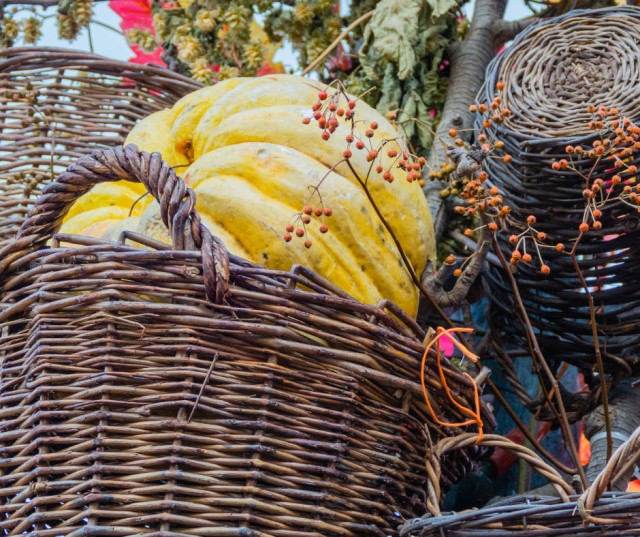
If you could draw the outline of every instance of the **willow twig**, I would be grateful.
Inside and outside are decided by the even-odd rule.
[[[607,460],[610,460],[613,450],[613,443],[609,410],[608,397],[608,387],[606,381],[603,362],[599,343],[597,326],[595,314],[595,308],[593,298],[578,262],[576,255],[577,248],[583,236],[582,230],[570,253],[574,268],[582,284],[588,301],[590,316],[590,322],[593,336],[595,357],[601,386],[603,411],[606,431],[607,449]]]
[[[356,171],[352,165],[349,159],[344,159],[347,165],[362,188],[370,203],[384,227],[388,231],[398,250],[405,266],[413,282],[436,310],[449,327],[453,328],[456,326],[442,309],[434,298],[424,286],[417,275],[400,242],[390,225],[384,217],[372,196],[365,182]]]
[[[331,53],[350,32],[359,25],[370,18],[373,14],[375,10],[371,10],[357,19],[346,28],[329,46],[303,70],[302,75],[306,75]]]
[[[560,414],[559,422],[563,437],[568,446],[584,487],[588,487],[588,482],[584,470],[580,464],[580,460],[574,439],[571,433],[569,422],[557,381],[550,369],[541,351],[534,331],[522,300],[516,281],[498,244],[494,233],[493,238],[494,249],[499,258],[504,270],[507,274],[510,281],[516,303],[521,314],[521,319],[531,345],[533,355],[542,367],[546,376],[554,389],[554,394]],[[542,381],[541,386],[545,388]]]

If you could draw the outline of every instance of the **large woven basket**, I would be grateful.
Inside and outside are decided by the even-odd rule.
[[[564,149],[569,145],[591,149],[601,135],[588,127],[594,115],[588,111],[588,105],[616,107],[621,115],[637,122],[640,117],[640,8],[628,6],[593,10],[572,11],[560,17],[542,21],[528,28],[489,66],[485,84],[478,96],[479,101],[489,103],[496,97],[498,81],[504,82],[503,103],[513,114],[496,127],[496,138],[506,143],[503,152],[513,157],[508,163],[499,158],[489,158],[485,163],[490,183],[499,187],[512,210],[512,230],[497,237],[508,260],[514,247],[507,240],[509,234],[525,231],[527,215],[537,217],[536,229],[547,234],[546,244],[564,243],[565,253],[557,253],[553,247],[541,248],[542,258],[552,269],[548,276],[541,274],[539,262],[519,265],[515,275],[527,311],[547,358],[557,364],[567,361],[589,373],[595,362],[594,343],[587,296],[568,251],[579,234],[578,228],[585,210],[583,191],[594,160],[579,155],[567,156]],[[593,296],[596,321],[605,370],[617,377],[639,372],[640,327],[640,215],[637,208],[618,201],[606,204],[602,210],[602,230],[591,229],[584,235],[576,252],[579,265]],[[492,269],[488,273],[494,320],[526,346],[527,340],[518,318],[508,279],[502,270]],[[619,172],[609,160],[601,160],[592,176],[608,181]],[[552,169],[552,162],[571,158],[578,171]],[[637,164],[640,152],[635,149],[627,164]],[[536,249],[529,243],[529,252],[536,257]],[[630,175],[622,172],[623,180]]]
[[[627,476],[637,463],[637,453],[640,446],[640,428],[614,452],[608,463],[585,492],[581,496],[571,495],[572,490],[555,469],[545,463],[535,453],[504,438],[491,434],[483,441],[487,444],[514,451],[528,463],[551,481],[559,497],[537,497],[533,495],[521,495],[483,508],[457,513],[441,513],[439,507],[440,491],[432,486],[429,497],[429,513],[422,518],[409,521],[400,529],[401,537],[552,537],[611,537],[621,535],[636,535],[640,528],[640,493],[620,492],[605,492],[609,487],[616,484],[622,475]],[[428,464],[431,471],[436,477],[440,470],[439,457],[452,449],[460,449],[476,440],[467,434],[456,438],[443,439],[436,447]]]
[[[429,477],[423,464],[432,443],[462,429],[437,426],[428,414],[419,379],[425,332],[399,309],[385,300],[377,306],[362,305],[320,277],[298,266],[287,272],[273,271],[232,256],[198,219],[194,196],[157,153],[150,156],[130,146],[98,151],[81,159],[46,188],[16,237],[0,251],[0,530],[5,535],[78,537],[104,535],[313,537],[395,535],[400,521],[423,513]],[[160,203],[164,220],[172,231],[173,248],[135,236],[146,249],[84,237],[53,236],[70,204],[97,183],[123,179],[143,182]],[[469,417],[446,397],[432,353],[426,369],[429,397],[442,420],[463,421]],[[443,474],[443,487],[461,477],[484,448],[471,446],[448,457]],[[459,406],[475,409],[473,384],[446,361],[443,370]],[[487,430],[494,420],[480,402]]]
[[[98,148],[120,144],[137,121],[153,112],[170,107],[182,96],[201,87],[199,83],[166,69],[117,61],[87,53],[62,49],[29,47],[0,49],[0,244],[15,235],[43,185],[48,184],[72,162]]]

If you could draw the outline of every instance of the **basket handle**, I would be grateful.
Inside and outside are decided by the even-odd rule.
[[[627,471],[638,463],[638,459],[640,447],[640,426],[633,433],[628,440],[618,447],[618,449],[614,452],[604,468],[580,497],[578,501],[578,509],[585,522],[590,522],[596,524],[610,524],[618,522],[617,520],[594,517],[591,514],[594,505],[605,491],[609,485],[615,484]]]
[[[47,241],[59,230],[63,219],[75,201],[97,184],[124,180],[142,183],[160,204],[162,220],[171,232],[174,249],[184,250],[200,249],[202,254],[203,278],[207,298],[216,303],[222,302],[228,290],[230,276],[228,252],[221,240],[214,236],[202,221],[195,208],[196,195],[163,159],[160,153],[145,153],[133,145],[97,150],[81,158],[58,177],[55,181],[44,188],[41,195],[23,223],[15,238],[0,250],[0,276],[14,260],[45,246]]]
[[[569,502],[569,496],[574,493],[570,485],[564,481],[559,472],[540,458],[535,452],[528,448],[499,435],[491,434],[484,435],[478,443],[478,433],[464,433],[457,436],[443,438],[436,445],[426,461],[426,468],[429,479],[428,486],[427,509],[434,516],[442,516],[439,506],[441,493],[440,484],[441,469],[440,458],[446,452],[476,445],[496,447],[513,452],[523,459],[547,478],[557,491],[562,501]]]

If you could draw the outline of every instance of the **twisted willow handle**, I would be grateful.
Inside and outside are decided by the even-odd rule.
[[[171,232],[173,245],[177,250],[200,249],[202,253],[203,275],[206,295],[209,300],[220,303],[228,291],[230,275],[228,253],[222,241],[212,235],[195,210],[195,194],[161,157],[159,153],[150,154],[138,150],[134,144],[96,151],[81,158],[44,189],[15,238],[0,251],[0,276],[14,260],[45,246],[46,242],[59,230],[63,219],[75,201],[97,184],[124,180],[142,183],[160,204],[162,220]]]
[[[606,466],[598,475],[590,486],[580,497],[578,501],[578,509],[585,522],[591,522],[595,524],[609,524],[618,522],[618,520],[595,517],[591,515],[592,510],[596,501],[600,498],[610,484],[612,485],[624,475],[628,475],[627,471],[637,464],[640,453],[640,426],[634,432],[628,440],[620,446],[612,455]]]
[[[476,445],[478,437],[477,433],[465,433],[457,436],[445,438],[438,442],[426,463],[427,472],[429,477],[428,489],[427,508],[432,515],[440,517],[441,513],[439,506],[441,493],[439,482],[441,473],[440,458],[444,453],[456,449],[461,449]],[[482,439],[477,445],[496,447],[512,452],[522,458],[550,481],[564,502],[569,502],[569,495],[574,493],[569,484],[565,482],[559,472],[540,458],[535,452],[504,437],[490,434],[484,435]]]

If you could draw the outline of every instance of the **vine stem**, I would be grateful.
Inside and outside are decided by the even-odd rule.
[[[514,298],[521,314],[521,321],[525,329],[531,347],[532,353],[542,367],[544,372],[552,386],[560,415],[559,422],[563,437],[568,446],[575,465],[578,472],[584,488],[588,488],[588,483],[585,472],[580,463],[580,460],[574,439],[571,433],[570,426],[562,397],[559,389],[558,382],[551,371],[541,351],[534,331],[522,300],[516,281],[498,244],[495,234],[493,236],[493,245],[504,270],[508,275],[514,295]]]
[[[424,286],[418,277],[400,242],[387,221],[382,214],[378,206],[372,196],[365,181],[364,182],[352,165],[349,158],[344,160],[363,190],[375,212],[385,228],[389,233],[399,252],[404,264],[414,283],[443,319],[450,328],[454,328],[455,325],[442,309],[433,297]]]
[[[331,44],[302,71],[303,76],[310,72],[313,69],[332,52],[351,31],[363,22],[369,19],[373,14],[375,10],[371,10],[360,17],[350,24]]]
[[[579,472],[577,469],[570,468],[556,459],[543,447],[531,433],[528,428],[520,419],[494,383],[489,378],[485,381],[489,387],[496,396],[506,411],[513,420],[524,435],[539,452],[552,464],[561,471],[573,475]]]
[[[597,367],[600,380],[602,395],[602,403],[603,407],[606,432],[607,446],[607,461],[611,458],[613,447],[613,443],[609,410],[608,397],[608,387],[606,382],[602,357],[599,343],[597,326],[595,314],[595,308],[593,298],[578,262],[576,255],[577,248],[583,236],[581,231],[570,253],[574,268],[578,276],[585,291],[589,305],[590,319],[594,343],[594,349]]]

